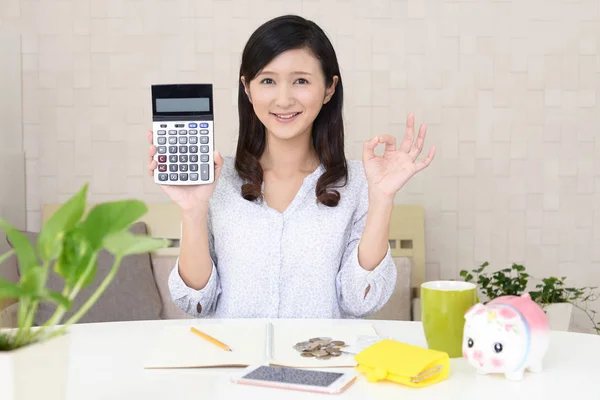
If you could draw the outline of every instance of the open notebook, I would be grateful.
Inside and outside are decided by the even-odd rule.
[[[357,365],[352,354],[344,353],[340,356],[324,360],[302,357],[298,351],[293,348],[295,344],[316,337],[329,337],[335,340],[340,340],[351,346],[355,344],[358,337],[378,335],[370,323],[349,323],[330,321],[318,322],[300,320],[296,322],[285,321],[272,323],[271,335],[267,334],[268,323],[252,321],[237,323],[200,322],[195,321],[187,325],[165,327],[151,341],[152,345],[147,352],[143,368],[189,368],[212,367],[243,367],[254,364],[267,364],[291,367],[306,367],[310,368],[325,367],[353,367]],[[232,351],[226,351],[190,332],[191,326],[215,338],[229,346]],[[269,345],[271,357],[269,357]]]

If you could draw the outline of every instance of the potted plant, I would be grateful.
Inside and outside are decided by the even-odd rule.
[[[100,297],[116,275],[122,259],[128,255],[149,252],[169,245],[168,241],[141,235],[133,235],[129,230],[130,226],[148,211],[146,205],[139,200],[125,200],[101,203],[92,207],[84,218],[88,185],[86,184],[56,211],[43,226],[35,243],[31,243],[27,237],[0,217],[0,226],[13,246],[12,250],[0,256],[0,264],[15,253],[20,267],[20,280],[16,283],[0,280],[0,298],[18,298],[18,323],[16,328],[0,330],[0,398],[8,400],[24,400],[44,398],[65,398],[69,353],[69,327],[80,319]],[[61,325],[57,324],[72,307],[72,302],[81,290],[88,286],[94,279],[98,253],[103,249],[114,255],[114,264],[97,289],[73,315]],[[58,304],[54,314],[43,326],[34,327],[33,323],[38,305],[41,301],[50,301]],[[47,290],[46,283],[51,268],[65,281],[64,290],[60,293]]]
[[[577,288],[565,286],[566,277],[558,278],[554,277],[544,278],[535,286],[535,290],[527,290],[530,279],[534,278],[526,272],[526,268],[522,265],[513,263],[511,267],[499,270],[489,274],[484,270],[490,265],[486,261],[479,267],[471,271],[461,270],[459,275],[469,282],[473,282],[477,284],[480,291],[487,299],[484,303],[501,296],[510,295],[519,296],[528,291],[532,299],[543,308],[548,317],[551,329],[569,331],[573,307],[583,311],[590,320],[593,330],[600,335],[600,324],[595,321],[596,312],[588,307],[590,303],[598,299],[598,295],[595,291],[596,287],[587,287]]]

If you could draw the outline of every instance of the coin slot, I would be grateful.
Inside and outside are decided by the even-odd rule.
[[[412,249],[413,247],[413,241],[411,240],[401,240],[400,243],[400,248],[405,249]]]

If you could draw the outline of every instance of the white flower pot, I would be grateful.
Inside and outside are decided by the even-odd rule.
[[[549,321],[550,327],[552,330],[563,331],[569,331],[571,323],[573,306],[569,303],[552,303],[554,304],[549,304],[544,307],[544,311],[545,311]]]
[[[67,334],[55,337],[43,342],[29,345],[12,351],[4,352],[0,351],[0,399],[5,400],[64,400],[66,396],[69,355],[69,341],[71,337]]]

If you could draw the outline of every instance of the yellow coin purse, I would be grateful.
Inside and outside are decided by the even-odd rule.
[[[416,388],[429,386],[444,380],[448,377],[450,366],[448,353],[428,349],[389,339],[384,339],[366,348],[356,355],[354,359],[358,364],[355,368],[364,373],[370,382],[385,380]]]

